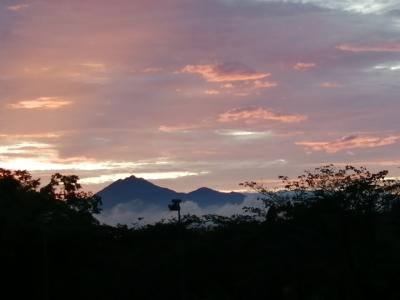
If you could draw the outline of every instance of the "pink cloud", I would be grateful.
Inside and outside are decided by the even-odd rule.
[[[169,126],[163,125],[159,126],[158,130],[161,132],[168,133],[185,133],[198,129],[209,127],[209,123],[208,125],[204,120],[203,122],[190,124],[184,124],[173,126]]]
[[[365,52],[400,52],[400,43],[393,43],[391,44],[386,44],[371,46],[364,45],[359,45],[343,44],[336,46],[336,50],[337,49],[344,51],[352,52],[356,53]]]
[[[218,120],[220,122],[226,123],[227,122],[243,121],[250,122],[258,121],[262,120],[267,121],[276,121],[286,123],[300,122],[306,120],[307,116],[295,114],[290,115],[278,114],[263,108],[259,107],[260,108],[246,109],[234,109],[219,115]]]
[[[198,74],[202,76],[206,80],[209,82],[223,82],[246,81],[250,81],[259,80],[264,78],[270,76],[270,73],[266,73],[258,72],[252,70],[246,66],[241,64],[233,63],[223,63],[225,64],[209,65],[210,64],[202,65],[187,65],[181,70],[183,73]]]
[[[375,136],[371,136],[350,135],[334,141],[312,142],[308,141],[298,142],[295,144],[297,145],[305,147],[310,150],[315,151],[324,151],[328,153],[334,153],[345,150],[355,149],[359,149],[372,148],[384,146],[394,144],[400,141],[400,135],[391,135],[383,137]]]
[[[314,63],[307,63],[303,62],[300,62],[296,63],[293,67],[295,70],[300,71],[307,71],[316,67],[316,64]]]

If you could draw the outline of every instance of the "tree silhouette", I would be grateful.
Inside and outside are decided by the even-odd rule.
[[[253,181],[244,182],[240,185],[249,187],[262,195],[261,199],[264,203],[266,208],[272,208],[281,212],[281,217],[294,217],[291,215],[295,210],[309,209],[313,207],[326,208],[326,209],[350,212],[363,215],[368,215],[387,212],[395,205],[397,205],[400,199],[400,181],[392,179],[386,179],[388,171],[384,170],[373,174],[364,167],[357,168],[349,165],[339,169],[332,164],[316,168],[311,171],[307,171],[294,180],[290,180],[287,176],[279,176],[282,182],[283,189],[281,191],[269,190],[264,186]],[[260,215],[266,212],[257,211]]]
[[[26,171],[12,171],[0,169],[0,263],[3,276],[1,296],[11,292],[15,298],[68,299],[75,297],[102,299],[177,299],[181,275],[184,275],[184,299],[200,300],[215,299],[245,300],[252,299],[400,299],[398,284],[400,277],[400,207],[399,182],[387,178],[387,171],[372,173],[366,169],[349,166],[341,168],[329,165],[306,172],[293,180],[282,176],[282,191],[270,190],[254,181],[242,184],[262,193],[260,198],[265,205],[263,209],[250,209],[255,215],[239,215],[230,217],[214,215],[199,216],[183,215],[178,235],[176,222],[161,222],[142,227],[110,226],[100,224],[93,215],[100,211],[100,199],[91,193],[83,192],[77,176],[54,174],[44,187]],[[184,246],[184,263],[179,263],[182,258],[182,246]]]

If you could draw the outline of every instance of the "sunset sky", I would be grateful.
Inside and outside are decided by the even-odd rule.
[[[329,163],[364,165],[373,170],[389,169],[392,177],[400,176],[400,0],[288,0],[284,1],[256,0],[32,0],[22,1],[0,0],[0,167],[11,169],[27,169],[44,180],[53,172],[79,175],[86,189],[95,191],[117,179],[133,174],[178,191],[187,191],[203,186],[225,191],[241,189],[238,183],[248,180],[258,180],[273,186],[278,175],[299,175],[303,170]]]

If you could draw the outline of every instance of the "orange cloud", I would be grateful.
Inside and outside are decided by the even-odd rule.
[[[400,52],[400,43],[394,43],[392,44],[387,44],[372,46],[353,45],[349,44],[343,44],[336,46],[336,50],[337,49],[344,51],[352,52],[356,53],[363,52]]]
[[[384,137],[372,136],[368,136],[350,135],[337,140],[325,142],[311,142],[307,141],[301,142],[297,142],[296,145],[302,146],[314,151],[324,151],[328,153],[334,153],[345,150],[355,149],[372,148],[384,146],[389,145],[396,143],[400,141],[400,135],[392,135]]]
[[[65,100],[64,100],[54,97],[42,97],[31,100],[28,100],[20,101],[9,106],[13,109],[58,109],[71,104],[73,102]]]
[[[307,116],[294,114],[290,115],[278,114],[263,108],[259,107],[260,108],[248,109],[234,109],[219,115],[218,120],[220,122],[230,122],[241,121],[252,122],[261,120],[270,121],[276,121],[286,123],[290,123],[303,121],[307,119]]]
[[[187,65],[180,71],[184,73],[197,74],[202,75],[202,77],[209,82],[225,82],[244,81],[248,81],[259,80],[264,78],[270,76],[270,73],[256,72],[241,64],[231,63],[223,63],[225,64],[211,65]]]
[[[299,62],[297,63],[292,67],[296,70],[299,71],[307,71],[317,66],[316,65],[315,63],[309,63]]]

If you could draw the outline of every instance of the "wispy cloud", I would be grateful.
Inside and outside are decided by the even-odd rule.
[[[204,93],[208,95],[217,95],[221,93],[217,90],[205,90]]]
[[[310,141],[296,142],[296,145],[302,146],[310,150],[315,151],[324,151],[328,153],[335,153],[341,151],[355,149],[362,149],[380,147],[389,145],[394,144],[400,141],[400,135],[391,135],[380,137],[381,136],[363,135],[350,135],[339,139],[331,141],[316,141],[318,142]]]
[[[61,137],[61,135],[57,133],[53,133],[49,132],[47,133],[41,133],[21,134],[5,134],[0,133],[0,138],[11,139],[50,139],[57,138]]]
[[[274,81],[270,81],[262,79],[263,80],[251,80],[231,82],[222,84],[219,91],[220,92],[227,95],[237,96],[241,97],[248,96],[254,94],[259,94],[260,90],[273,88],[278,86],[278,83]]]
[[[0,146],[0,155],[2,155],[7,154],[5,155],[14,154],[27,154],[31,152],[33,150],[39,150],[43,151],[44,149],[48,149],[52,146],[51,145],[42,143],[32,142],[22,142],[20,143],[8,145]]]
[[[338,88],[342,86],[343,85],[333,82],[323,82],[319,84],[320,87],[330,89]]]
[[[17,5],[12,5],[7,7],[8,10],[13,11],[19,11],[27,8],[31,5],[27,4],[15,4]]]
[[[143,68],[143,73],[159,73],[165,70],[161,67],[148,67],[144,69]]]
[[[300,71],[307,71],[312,69],[316,67],[316,63],[308,62],[297,62],[293,67],[295,70]]]
[[[72,101],[66,100],[60,98],[54,97],[42,97],[31,100],[23,100],[16,103],[13,103],[9,105],[10,108],[15,109],[47,109],[52,110],[62,108],[71,104],[72,104]]]
[[[274,121],[286,123],[289,123],[305,121],[308,117],[304,115],[292,114],[280,114],[276,113],[264,108],[258,107],[259,108],[239,109],[234,109],[224,113],[220,114],[217,121],[224,123],[229,122],[244,121],[250,123],[260,121]]]
[[[158,130],[161,132],[168,133],[185,133],[190,132],[197,129],[210,127],[211,125],[210,123],[204,122],[199,122],[201,123],[185,124],[177,125],[173,126],[169,126],[163,125],[159,126]]]
[[[259,131],[227,129],[218,129],[222,126],[226,127],[228,123],[241,122],[250,124],[259,122],[270,121],[286,123],[292,123],[304,121],[308,119],[308,116],[297,114],[279,114],[265,108],[257,107],[253,108],[236,108],[220,114],[213,118],[209,118],[196,123],[173,125],[169,126],[165,125],[159,126],[158,130],[165,133],[188,133],[197,130],[214,129],[215,134],[229,136],[240,138],[250,138],[270,136],[272,132],[266,131],[259,132]]]
[[[255,80],[252,84],[252,88],[256,89],[260,89],[271,88],[278,86],[278,83],[276,82],[271,81]]]
[[[32,78],[49,78],[61,80],[68,82],[70,81],[91,84],[103,84],[108,83],[111,79],[112,75],[116,68],[101,61],[79,61],[75,63],[43,64],[28,64],[23,69],[23,75]]]
[[[106,67],[104,63],[92,62],[85,62],[80,64],[80,66],[81,66],[95,72],[104,72],[106,71]]]
[[[299,3],[304,4],[308,4],[308,3],[319,6],[325,8],[343,11],[354,13],[365,14],[382,14],[386,13],[395,8],[398,7],[398,0],[335,0],[286,0],[285,2]],[[277,1],[275,0],[262,0],[265,1]]]
[[[376,45],[362,45],[346,44],[342,44],[335,47],[339,50],[356,53],[369,52],[396,52],[394,53],[400,52],[400,43],[384,43],[386,44]]]

